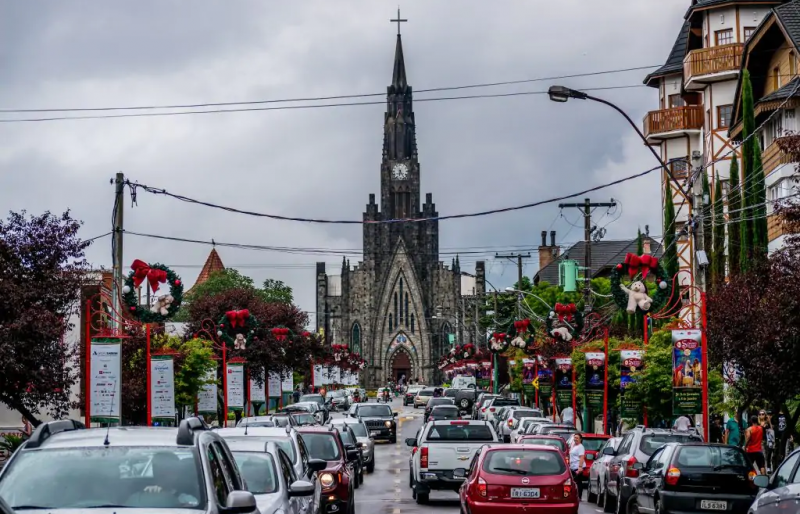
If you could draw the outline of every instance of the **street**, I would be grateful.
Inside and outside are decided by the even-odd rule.
[[[448,492],[433,492],[428,505],[418,505],[412,497],[412,493],[409,487],[409,459],[410,449],[405,444],[405,438],[414,436],[422,424],[422,410],[410,407],[403,407],[400,398],[392,401],[392,409],[398,412],[398,430],[397,443],[393,445],[387,442],[376,443],[375,453],[376,465],[374,473],[365,477],[364,483],[356,492],[356,512],[362,514],[415,514],[433,511],[437,513],[459,513],[458,494]],[[603,511],[594,505],[583,502],[580,507],[579,514],[595,514]]]

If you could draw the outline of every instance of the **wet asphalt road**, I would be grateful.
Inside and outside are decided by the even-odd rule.
[[[378,441],[375,448],[376,464],[374,473],[366,476],[363,484],[355,493],[357,514],[445,514],[456,514],[460,512],[457,492],[431,492],[429,504],[422,506],[416,504],[409,486],[409,459],[411,449],[405,446],[405,438],[415,436],[416,432],[422,425],[422,409],[415,409],[409,406],[404,408],[400,399],[394,399],[391,405],[394,411],[398,411],[398,435],[396,444]],[[580,507],[579,514],[595,514],[603,511],[595,506],[583,502]]]

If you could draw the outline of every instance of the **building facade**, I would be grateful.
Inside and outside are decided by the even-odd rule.
[[[418,158],[412,89],[407,81],[401,37],[398,33],[391,83],[388,87],[380,178],[380,200],[371,193],[363,217],[363,260],[353,267],[344,259],[339,275],[329,275],[324,262],[317,264],[316,282],[317,292],[316,313],[317,327],[329,344],[347,344],[366,359],[369,365],[361,378],[362,385],[376,386],[401,377],[429,383],[436,378],[436,359],[455,342],[482,342],[478,322],[485,292],[485,264],[477,261],[474,275],[462,273],[457,257],[449,267],[439,261],[439,230],[436,207],[429,192],[421,202],[421,170]]]

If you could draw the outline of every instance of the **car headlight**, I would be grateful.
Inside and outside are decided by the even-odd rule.
[[[335,483],[335,479],[333,474],[327,472],[320,475],[319,474],[319,478],[321,486],[325,488],[331,488]]]
[[[386,427],[389,428],[392,426],[392,421],[386,421],[385,424]]]

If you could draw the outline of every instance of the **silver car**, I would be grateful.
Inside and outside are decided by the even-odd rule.
[[[297,477],[291,461],[284,451],[274,442],[264,443],[254,439],[249,439],[228,443],[237,465],[246,482],[248,490],[255,496],[258,508],[261,514],[316,514],[320,503],[321,488],[315,473],[313,483]],[[315,471],[321,471],[327,465],[323,460],[315,465]]]
[[[30,437],[14,454],[0,473],[0,495],[19,514],[91,512],[95,514],[123,514],[127,512],[173,513],[186,512],[188,508],[197,513],[222,514],[229,512],[259,514],[255,497],[247,488],[243,478],[226,443],[198,417],[183,419],[178,428],[158,427],[121,427],[86,429],[82,423],[71,420],[54,421],[41,424]]]
[[[347,424],[351,428],[357,439],[358,445],[362,453],[364,464],[368,473],[374,472],[375,465],[374,448],[374,438],[370,437],[368,428],[361,420],[350,418],[337,418],[331,420],[330,424],[334,426],[343,424]]]

